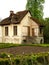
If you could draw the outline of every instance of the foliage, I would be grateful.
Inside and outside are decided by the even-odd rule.
[[[13,57],[13,54],[3,53],[1,53],[0,56],[0,58],[8,58],[8,55],[10,55],[10,57]]]
[[[7,58],[9,56],[5,53],[1,53],[0,56],[0,58]]]
[[[0,65],[44,65],[45,64],[45,62],[47,62],[46,65],[48,65],[49,61],[48,59],[49,58],[49,53],[48,52],[47,53],[37,53],[37,54],[31,54],[31,55],[16,55],[16,57],[11,57],[11,59],[10,58],[0,58]],[[48,61],[46,61],[46,58],[47,58]],[[45,58],[45,57],[47,57]],[[5,54],[6,54],[6,53]]]
[[[45,43],[49,43],[49,18],[45,18],[44,23],[45,27],[44,28],[44,37]]]
[[[38,44],[19,44],[7,43],[0,43],[0,49],[7,48],[15,47],[22,46],[33,46],[44,47],[49,47],[49,44],[47,43],[43,44],[45,43],[41,44],[36,43]]]
[[[14,60],[15,64],[20,65],[20,58],[19,60],[18,58]]]
[[[9,59],[4,59],[0,58],[0,65],[10,65],[9,61],[7,60]]]
[[[39,19],[39,20],[43,18],[43,6],[44,0],[27,0],[27,2],[26,9],[30,11],[31,15],[35,18]]]

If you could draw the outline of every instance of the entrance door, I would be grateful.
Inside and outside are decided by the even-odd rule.
[[[32,36],[34,36],[34,27],[32,30]]]

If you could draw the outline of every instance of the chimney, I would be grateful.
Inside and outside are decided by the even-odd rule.
[[[11,10],[10,12],[10,16],[12,16],[14,13],[15,12]]]

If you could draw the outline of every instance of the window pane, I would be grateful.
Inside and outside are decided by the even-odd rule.
[[[8,27],[5,27],[5,36],[8,36]]]
[[[14,26],[14,35],[17,35],[17,26]]]

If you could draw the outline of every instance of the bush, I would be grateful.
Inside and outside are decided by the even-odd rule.
[[[12,65],[10,64],[8,59],[0,59],[0,65]]]
[[[9,54],[11,58],[12,57],[14,56],[11,54],[5,53],[1,53],[0,56],[0,58],[8,58],[8,56]]]
[[[20,59],[15,59],[14,61],[16,65],[20,65]]]
[[[9,56],[5,53],[1,53],[0,56],[0,58],[7,58]]]
[[[2,56],[2,58],[0,58],[0,65],[46,65],[44,64],[48,65],[48,62],[49,64],[47,57],[48,59],[49,54],[47,53],[41,53],[28,55],[18,55],[15,57],[7,58],[6,54],[4,53]]]

